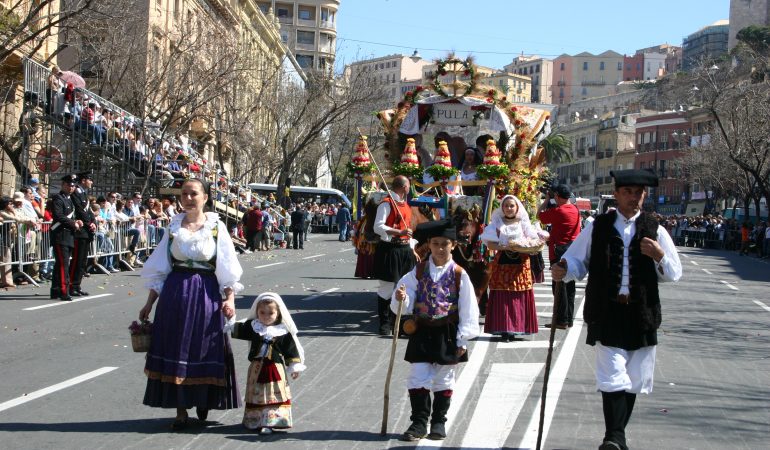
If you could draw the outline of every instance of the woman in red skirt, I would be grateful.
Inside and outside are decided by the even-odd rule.
[[[538,240],[537,231],[532,225],[528,215],[520,201],[514,195],[506,195],[501,201],[500,208],[494,211],[490,222],[480,237],[490,249],[497,251],[491,266],[491,277],[489,285],[489,295],[485,325],[485,332],[492,334],[499,335],[504,342],[514,340],[517,335],[534,334],[538,332],[538,325],[533,287],[533,280],[529,255],[510,250],[510,245],[514,242],[523,242],[529,240]]]

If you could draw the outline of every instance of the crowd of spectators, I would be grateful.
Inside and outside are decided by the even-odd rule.
[[[770,228],[764,220],[756,221],[746,220],[742,221],[717,215],[708,214],[695,216],[674,215],[668,216],[658,215],[660,224],[670,233],[676,245],[692,247],[724,249],[738,252],[742,255],[754,254],[758,257],[766,259],[770,256]]]

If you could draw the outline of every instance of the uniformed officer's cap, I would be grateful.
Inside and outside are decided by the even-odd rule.
[[[61,181],[65,183],[76,184],[78,181],[78,176],[74,174],[68,174],[61,178]]]
[[[86,172],[82,172],[77,174],[78,181],[87,180],[93,180],[93,176],[92,172],[88,171]]]
[[[658,187],[658,178],[656,174],[649,170],[643,169],[630,169],[628,170],[623,170],[611,171],[610,174],[614,179],[616,188],[627,186],[647,186]]]
[[[457,240],[456,225],[449,219],[442,219],[440,220],[430,221],[417,225],[415,232],[415,237],[419,242],[424,242],[433,237],[444,237],[453,240]]]

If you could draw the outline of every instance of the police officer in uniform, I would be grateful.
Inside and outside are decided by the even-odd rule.
[[[75,218],[82,223],[81,228],[74,233],[74,244],[70,269],[70,281],[71,285],[69,293],[72,296],[85,296],[89,294],[81,290],[81,282],[87,267],[87,260],[89,251],[94,238],[96,227],[95,217],[90,208],[88,198],[87,192],[93,185],[93,180],[91,172],[85,172],[77,175],[79,183],[70,197],[75,209]]]
[[[77,175],[68,175],[63,177],[61,191],[51,198],[51,204],[52,224],[50,230],[51,242],[54,252],[54,268],[50,294],[52,299],[59,299],[65,301],[71,301],[70,290],[70,258],[75,242],[75,234],[82,226],[82,222],[75,218],[75,208],[70,197],[77,186]]]

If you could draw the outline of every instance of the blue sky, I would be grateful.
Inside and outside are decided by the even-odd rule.
[[[584,51],[595,53],[611,50],[630,55],[637,49],[664,43],[681,45],[682,38],[715,21],[729,18],[729,0],[645,0],[634,2],[623,0],[554,0],[550,1],[490,0],[341,0],[337,21],[338,45],[337,61],[339,65],[366,58],[397,53],[411,55],[416,47],[424,58],[431,59],[446,56],[446,50],[453,49],[463,58],[469,50],[475,56],[477,64],[499,68],[510,62],[514,56],[523,52],[552,58],[562,53],[575,54]]]

